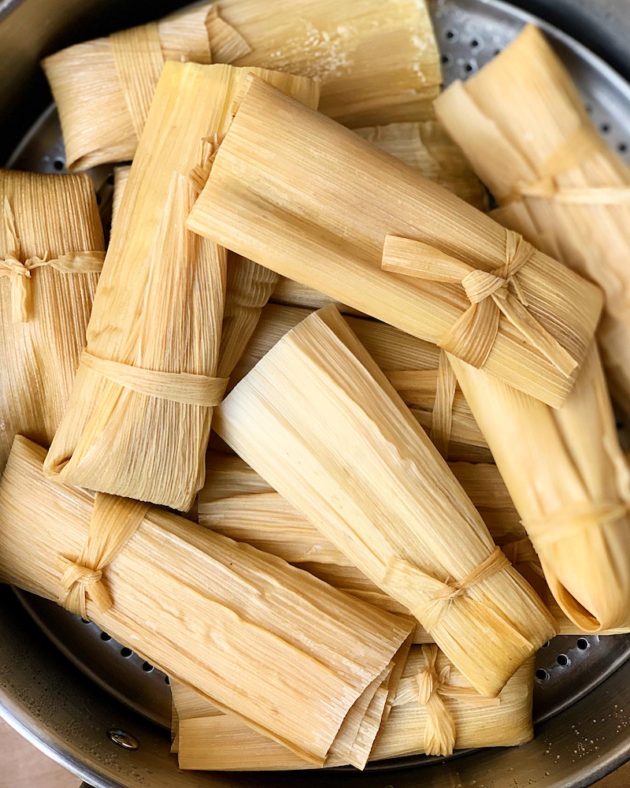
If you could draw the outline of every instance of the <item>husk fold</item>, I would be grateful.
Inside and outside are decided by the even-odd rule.
[[[486,273],[504,268],[510,253],[507,231],[470,206],[340,126],[292,101],[259,80],[251,80],[232,124],[221,145],[205,187],[188,220],[189,228],[281,273],[425,340],[440,344],[447,341],[456,322],[471,313],[471,302],[457,285],[412,280],[380,269],[386,235],[419,239]],[[529,249],[526,264],[519,273],[519,293],[527,302],[526,315],[547,331],[559,349],[579,365],[583,358],[602,307],[599,290],[541,253]],[[576,373],[562,372],[502,317],[483,363],[488,372],[557,407],[570,391]],[[474,319],[468,321],[470,347],[474,346]]]

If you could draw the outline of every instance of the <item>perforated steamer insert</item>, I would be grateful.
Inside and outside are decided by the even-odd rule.
[[[523,788],[527,786],[585,786],[630,751],[625,732],[627,723],[622,694],[615,705],[608,690],[621,673],[609,679],[630,658],[630,636],[557,637],[541,649],[537,656],[534,694],[535,718],[539,724],[536,742],[514,750],[459,753],[449,759],[408,758],[372,766],[362,775],[338,772],[319,776],[261,775],[244,783],[240,777],[223,777],[179,772],[170,762],[171,777],[133,766],[133,761],[117,763],[121,747],[129,750],[125,757],[134,758],[144,747],[141,721],[152,723],[150,747],[155,748],[155,734],[165,741],[158,759],[168,761],[171,700],[167,677],[127,647],[122,646],[95,625],[66,612],[53,603],[16,591],[20,604],[49,640],[87,677],[137,715],[138,723],[120,727],[114,713],[102,732],[103,756],[95,760],[109,763],[109,777],[95,773],[93,763],[85,770],[94,785],[246,785],[316,784],[323,776],[326,786],[363,785],[378,788],[405,788],[411,785],[488,788]],[[536,21],[544,29],[578,85],[591,116],[608,143],[630,162],[630,87],[593,54],[557,30],[508,5],[494,0],[432,0],[431,7],[441,52],[444,83],[467,78],[502,50],[527,21]],[[10,159],[9,167],[42,172],[65,172],[64,150],[56,111],[52,105],[36,122]],[[107,165],[91,170],[105,227],[110,223],[114,171]],[[612,751],[606,737],[615,736],[619,739]],[[27,715],[18,722],[28,734]],[[579,769],[580,761],[588,762],[588,768]],[[446,761],[438,771],[435,761]],[[111,776],[118,772],[120,783]]]

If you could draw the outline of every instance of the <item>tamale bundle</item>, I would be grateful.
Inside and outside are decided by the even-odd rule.
[[[261,81],[251,77],[232,123],[219,148],[203,192],[194,206],[187,227],[277,272],[322,291],[340,301],[437,345],[555,407],[567,396],[593,334],[603,301],[599,290],[466,203],[338,124],[308,109]],[[380,268],[386,239],[390,258],[392,241],[404,241],[423,270],[422,281]]]
[[[348,324],[398,392],[420,424],[428,431],[433,442],[445,457],[465,461],[489,461],[491,457],[485,441],[459,389],[452,391],[444,385],[444,376],[452,375],[450,369],[440,364],[440,351],[437,347],[377,321],[348,317]],[[242,379],[282,336],[308,316],[309,310],[270,304],[264,310],[249,343],[239,352],[240,360],[231,376],[230,387]]]
[[[553,621],[537,596],[495,546],[484,523],[443,460],[383,374],[333,306],[307,317],[283,338],[234,389],[216,412],[215,431],[255,470],[304,515],[379,588],[410,610],[481,694],[496,695],[516,669],[556,630]]]
[[[86,330],[98,277],[104,258],[104,238],[92,183],[87,176],[46,175],[0,170],[0,211],[2,215],[0,234],[0,296],[2,304],[0,335],[0,474],[4,468],[15,434],[21,433],[45,445],[49,445],[58,427],[69,398],[73,379],[85,341]]]
[[[92,490],[163,504],[179,510],[189,509],[204,480],[206,450],[213,408],[220,400],[227,381],[217,376],[218,359],[225,290],[226,251],[186,230],[185,221],[205,176],[216,137],[221,135],[229,122],[231,104],[249,70],[220,65],[206,66],[170,62],[165,65],[122,199],[88,329],[88,338],[69,404],[46,461],[46,474]],[[318,89],[310,79],[271,72],[256,72],[312,105],[316,103]]]
[[[137,502],[64,486],[45,479],[42,469],[45,451],[18,435],[0,485],[0,576],[3,581],[50,599],[87,618],[173,676],[197,690],[220,709],[233,711],[241,720],[316,766],[322,764],[352,706],[389,665],[408,635],[412,624],[335,590],[314,577],[252,547],[236,543],[173,514]]]
[[[596,632],[630,625],[630,472],[618,442],[614,417],[596,347],[592,346],[573,390],[562,408],[554,410],[454,358],[451,362],[467,401],[488,442],[494,458],[541,562],[547,583],[562,610],[584,632]]]
[[[393,701],[393,708],[382,726],[369,756],[371,761],[417,754],[451,754],[454,749],[521,745],[533,738],[532,709],[534,658],[530,657],[508,682],[497,698],[486,698],[478,694],[436,646],[413,646]],[[173,700],[179,716],[177,748],[180,768],[214,770],[289,770],[309,767],[283,748],[240,723],[237,718],[219,713],[184,687],[176,687]],[[334,760],[326,766],[341,765]]]
[[[340,3],[330,0],[253,0],[225,0],[197,6],[162,20],[64,49],[42,61],[58,107],[66,146],[67,165],[71,169],[83,169],[100,163],[132,159],[148,114],[149,106],[165,61],[176,60],[263,68],[312,78],[322,85],[322,111],[348,125],[382,124],[433,117],[432,101],[439,93],[441,78],[438,48],[424,0],[356,0]]]
[[[600,343],[613,394],[622,404],[630,399],[630,268],[627,262],[630,252],[630,169],[599,135],[564,65],[536,27],[529,24],[509,46],[464,84],[456,82],[435,102],[439,117],[501,206],[523,204],[538,232],[554,238],[563,262],[599,285],[607,297],[599,330]]]
[[[214,4],[203,4],[152,23],[72,46],[44,59],[42,63],[58,108],[66,152],[66,166],[71,170],[85,169],[107,162],[127,161],[133,158],[148,115],[149,108],[165,61],[190,61],[204,64],[227,63],[249,51],[249,47],[239,34],[221,19]]]

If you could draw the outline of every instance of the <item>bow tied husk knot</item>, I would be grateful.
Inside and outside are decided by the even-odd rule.
[[[30,295],[32,271],[42,266],[50,266],[63,273],[99,273],[103,265],[105,253],[94,251],[74,252],[51,259],[48,253],[23,259],[22,245],[17,231],[15,217],[8,198],[4,197],[3,226],[6,248],[4,259],[0,258],[0,277],[9,277],[11,284],[11,305],[13,322],[27,322],[30,318]]]
[[[447,698],[477,705],[495,706],[500,704],[500,698],[490,698],[479,695],[472,687],[451,685],[451,665],[447,662],[438,671],[438,661],[439,651],[437,645],[422,645],[422,652],[426,665],[414,676],[401,679],[393,706],[401,706],[415,701],[421,707],[426,709],[426,723],[424,735],[424,747],[426,755],[447,756],[452,754],[456,743],[456,728],[455,721],[445,701]]]
[[[532,313],[518,275],[530,261],[536,250],[517,233],[505,229],[505,263],[490,272],[476,268],[428,244],[415,240],[390,235],[386,237],[383,251],[382,268],[387,271],[429,281],[461,285],[471,305],[452,325],[439,342],[440,348],[477,368],[483,368],[493,348],[500,330],[501,314],[515,327],[529,345],[537,350],[564,375],[569,377],[578,363]]]

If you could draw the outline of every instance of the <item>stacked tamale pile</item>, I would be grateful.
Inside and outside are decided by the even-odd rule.
[[[170,675],[173,692],[172,750],[183,770],[283,770],[351,766],[410,755],[451,755],[456,748],[518,745],[531,740],[535,652],[556,633],[607,634],[630,631],[630,471],[618,442],[604,367],[622,404],[630,374],[620,344],[630,316],[625,263],[627,170],[598,138],[562,65],[533,26],[468,82],[440,90],[439,52],[425,4],[416,0],[220,0],[52,54],[42,62],[58,106],[70,171],[116,162],[111,242],[106,253],[89,177],[0,172],[0,286],[2,290],[0,482],[0,579],[42,596],[95,623]],[[603,366],[594,339],[602,311]]]

